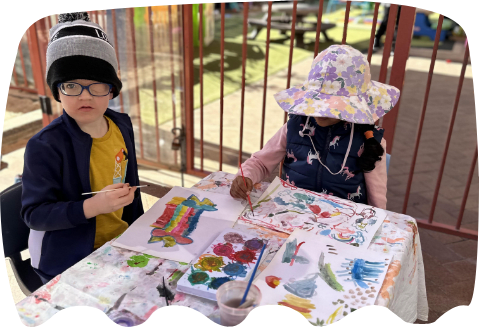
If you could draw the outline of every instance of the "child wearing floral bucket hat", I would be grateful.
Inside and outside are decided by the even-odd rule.
[[[254,184],[264,179],[283,161],[282,178],[294,186],[320,192],[385,209],[386,205],[387,178],[385,154],[386,142],[383,138],[384,130],[375,126],[375,122],[392,109],[399,99],[399,90],[395,87],[371,80],[370,67],[364,55],[357,50],[347,45],[333,45],[320,53],[313,61],[308,78],[304,83],[280,92],[273,96],[281,108],[289,114],[290,119],[267,143],[262,150],[253,154],[242,166],[247,184],[246,188],[240,174],[233,182],[230,194],[237,198],[246,198]]]

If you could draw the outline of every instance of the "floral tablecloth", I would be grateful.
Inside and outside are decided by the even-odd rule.
[[[17,304],[16,307],[23,323],[28,326],[36,326],[42,324],[57,312],[67,307],[83,305],[100,309],[115,322],[123,326],[133,326],[141,324],[157,309],[166,305],[165,296],[169,298],[172,305],[187,306],[204,314],[214,321],[219,323],[219,314],[216,302],[176,292],[176,282],[189,268],[190,264],[161,259],[132,251],[114,247],[108,242],[97,250]],[[425,286],[424,268],[418,230],[414,219],[405,215],[389,212],[388,216],[370,244],[369,249],[374,251],[395,254],[375,304],[387,307],[406,322],[413,322],[417,319],[427,321],[428,309]],[[258,269],[263,270],[286,239],[287,234],[252,225],[238,219],[234,228],[268,240],[272,245],[262,264]],[[228,194],[234,175],[222,172],[211,173],[192,187],[207,191]],[[252,202],[256,201],[266,189],[270,183],[255,183],[251,198]],[[157,199],[143,194],[143,204],[147,211]],[[166,284],[166,292],[163,286],[163,277]]]

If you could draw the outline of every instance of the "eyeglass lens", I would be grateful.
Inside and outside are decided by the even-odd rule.
[[[91,95],[96,96],[104,96],[108,95],[110,91],[110,87],[108,84],[102,83],[95,83],[83,88],[87,88],[91,94]],[[78,95],[80,95],[82,91],[82,87],[80,84],[71,82],[70,83],[66,82],[61,84],[61,89],[64,94],[73,96]]]

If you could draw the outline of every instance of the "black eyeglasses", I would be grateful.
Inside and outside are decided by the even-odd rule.
[[[85,86],[78,83],[72,82],[66,82],[62,83],[58,83],[57,86],[60,89],[61,93],[67,96],[80,96],[85,88],[92,96],[106,96],[110,94],[113,85],[105,83],[93,83],[89,85]]]

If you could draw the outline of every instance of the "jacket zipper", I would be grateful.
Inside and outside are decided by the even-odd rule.
[[[331,137],[331,127],[329,127],[327,136],[325,144],[322,152],[319,154],[322,162],[325,164],[326,160],[325,160],[329,151],[329,145],[328,147]],[[323,167],[319,161],[319,158],[318,160],[318,165],[319,167],[317,177],[317,184],[316,182],[318,192],[322,192],[322,175]]]

